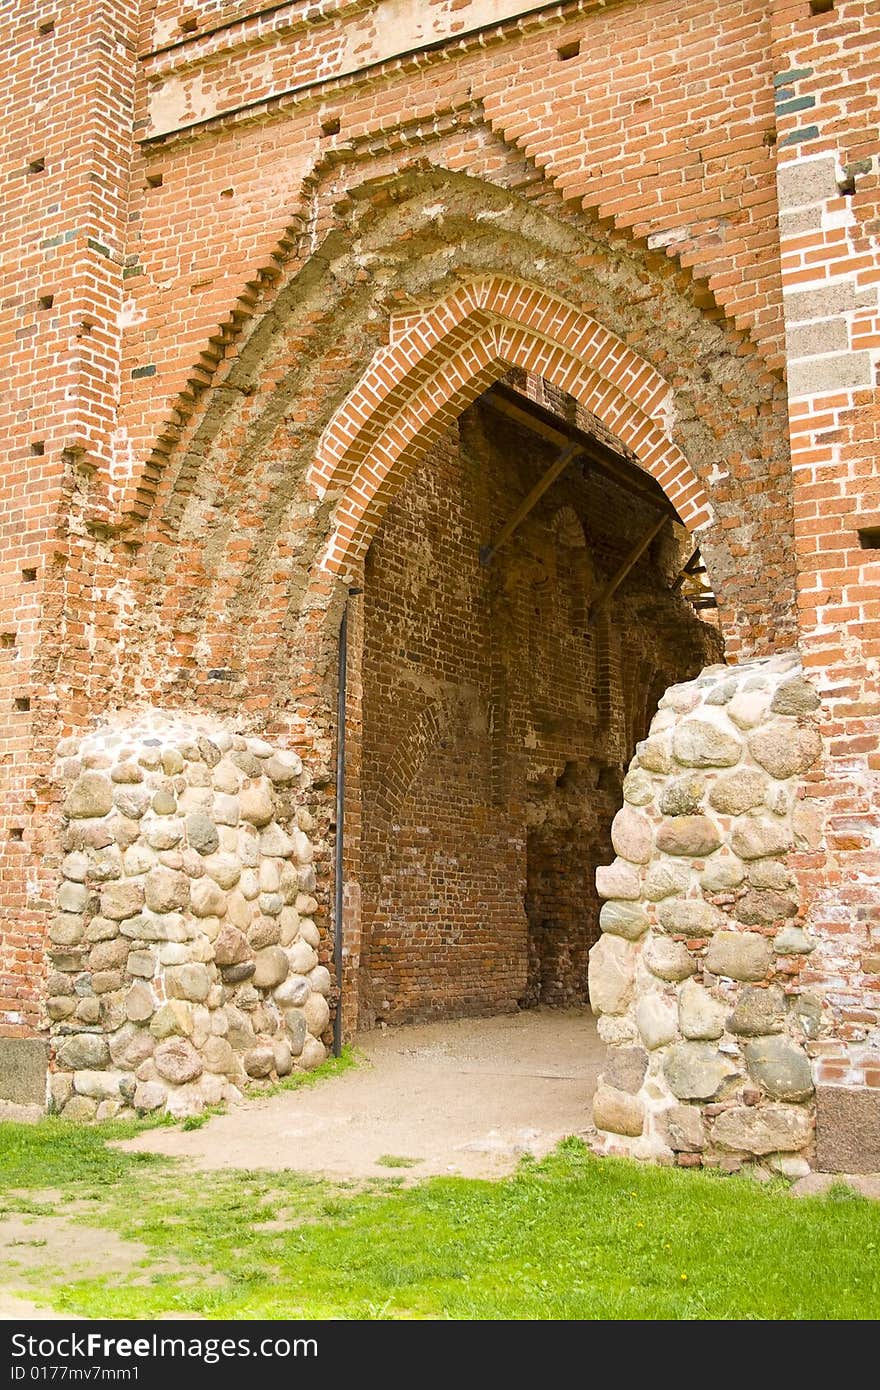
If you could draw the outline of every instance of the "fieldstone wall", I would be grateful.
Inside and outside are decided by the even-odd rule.
[[[732,1167],[757,1158],[792,1176],[806,1171],[813,1144],[814,1090],[809,1050],[822,1025],[823,1000],[798,983],[814,944],[804,927],[790,860],[794,851],[814,850],[821,834],[809,802],[798,795],[802,778],[822,752],[815,714],[820,701],[793,654],[726,667],[710,666],[696,680],[669,688],[623,782],[625,803],[612,824],[613,864],[597,870],[603,936],[591,951],[589,974],[591,1003],[610,1053],[593,1103],[599,1150],[695,1165],[706,1161]]]
[[[332,978],[321,958],[329,955],[315,922],[314,821],[300,802],[301,761],[296,754],[198,720],[154,713],[114,723],[59,747],[59,776],[65,785],[62,875],[50,937],[49,1012],[53,1042],[49,1108],[78,1119],[163,1110],[179,1115],[198,1113],[207,1104],[236,1099],[250,1079],[274,1079],[324,1061]]]

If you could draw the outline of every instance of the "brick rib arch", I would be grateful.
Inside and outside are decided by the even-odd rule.
[[[659,482],[691,532],[709,525],[714,515],[706,491],[669,433],[673,416],[670,387],[655,368],[604,327],[557,296],[529,285],[499,277],[460,287],[444,300],[390,324],[389,343],[377,351],[365,373],[326,427],[308,478],[318,497],[344,487],[322,566],[336,574],[365,553],[394,485],[412,463],[490,383],[514,365],[538,374],[572,395],[616,434]]]

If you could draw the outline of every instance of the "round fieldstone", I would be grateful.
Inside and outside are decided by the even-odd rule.
[[[236,1070],[235,1053],[226,1037],[212,1035],[206,1041],[202,1050],[202,1055],[206,1069],[214,1073],[226,1074]]]
[[[226,908],[226,895],[216,882],[207,876],[193,883],[190,891],[192,912],[199,918],[215,916],[220,917],[224,915]]]
[[[249,941],[254,950],[260,950],[280,943],[282,935],[280,917],[275,917],[259,915],[251,924],[247,933]]]
[[[77,914],[83,912],[89,904],[92,894],[90,889],[84,884],[68,881],[63,881],[58,890],[56,898],[57,905],[62,912]]]
[[[616,1089],[600,1081],[593,1098],[592,1106],[593,1122],[598,1129],[635,1138],[643,1133],[645,1113],[643,1102],[637,1097]]]
[[[282,1038],[274,1038],[272,1043],[274,1058],[274,1069],[279,1077],[284,1077],[291,1072],[293,1064],[292,1048],[287,1040]]]
[[[763,859],[749,862],[747,877],[752,888],[765,890],[771,889],[779,893],[794,887],[795,877],[785,864],[771,859]]]
[[[294,850],[294,842],[291,836],[287,835],[277,823],[271,823],[262,832],[260,836],[260,851],[262,855],[282,859],[290,857]]]
[[[241,877],[241,864],[235,855],[221,852],[205,858],[204,867],[206,872],[224,891],[228,891],[235,887]]]
[[[653,847],[653,833],[650,821],[643,815],[628,806],[624,806],[615,816],[611,828],[611,841],[616,854],[622,859],[636,864],[645,863],[649,860]]]
[[[74,1089],[77,1094],[95,1100],[119,1099],[119,1090],[120,1076],[118,1072],[86,1070],[74,1072]]]
[[[203,1066],[201,1058],[196,1050],[185,1037],[167,1039],[156,1047],[153,1058],[156,1069],[161,1077],[175,1085],[181,1085],[194,1080],[202,1074]]]
[[[58,1061],[66,1068],[76,1071],[82,1069],[98,1070],[107,1066],[110,1060],[110,1051],[106,1038],[101,1034],[81,1033],[67,1038],[57,1051]]]
[[[719,1039],[724,1032],[725,1010],[724,1005],[715,1000],[704,987],[690,979],[683,984],[679,993],[678,1010],[679,1029],[686,1039],[707,1041]]]
[[[171,849],[178,845],[183,837],[183,825],[177,820],[158,822],[151,822],[145,826],[144,837],[148,845],[157,852],[163,852]]]
[[[683,1105],[673,1105],[663,1112],[661,1119],[662,1131],[670,1148],[675,1152],[693,1153],[702,1151],[705,1145],[705,1127],[701,1111],[698,1107]]]
[[[821,738],[817,729],[779,722],[767,726],[751,734],[748,741],[749,752],[756,762],[778,780],[800,775],[807,771],[820,756],[822,749]]]
[[[642,996],[636,1006],[636,1021],[641,1039],[648,1050],[654,1050],[675,1040],[677,1036],[677,1012],[659,993],[653,992]]]
[[[290,963],[291,972],[295,974],[306,975],[318,964],[318,956],[313,947],[301,936],[292,946],[286,949],[287,957]]]
[[[600,911],[599,922],[600,930],[633,940],[638,940],[648,928],[648,920],[643,908],[635,903],[611,900],[604,903]]]
[[[150,1024],[150,1031],[154,1038],[161,1039],[177,1036],[190,1037],[193,1031],[193,1018],[191,1006],[186,1000],[172,999],[163,1004],[155,1013]]]
[[[265,764],[265,772],[274,783],[286,786],[302,774],[302,761],[296,753],[278,751],[272,754]]]
[[[637,900],[641,891],[638,872],[633,866],[623,861],[616,859],[611,865],[597,867],[595,876],[597,892],[601,898],[610,899]]]
[[[109,779],[98,771],[86,771],[79,776],[72,786],[62,807],[63,816],[73,819],[103,817],[111,811],[113,804],[113,786]]]
[[[134,1093],[132,1103],[135,1110],[142,1114],[150,1113],[164,1106],[167,1098],[167,1088],[160,1082],[156,1081],[138,1082]]]
[[[732,698],[726,706],[725,711],[728,717],[740,730],[747,731],[756,727],[765,717],[768,707],[768,696],[762,691],[750,691],[744,689]]]
[[[629,771],[624,779],[622,790],[624,799],[627,803],[640,806],[650,803],[654,795],[654,783],[651,777],[639,768],[634,768]]]
[[[701,768],[733,766],[741,760],[742,747],[739,739],[707,721],[692,719],[681,723],[673,735],[673,752],[676,760],[684,766]]]
[[[648,867],[643,886],[644,896],[650,901],[657,902],[674,894],[682,894],[687,891],[690,875],[688,868],[682,864],[655,862]]]
[[[267,786],[261,781],[245,786],[239,795],[241,817],[246,821],[257,827],[264,827],[272,820],[274,813],[274,806],[271,794]]]
[[[745,817],[736,821],[731,834],[731,848],[742,859],[749,860],[785,854],[793,848],[793,840],[790,828],[784,822],[771,820],[766,817]]]
[[[812,1136],[812,1121],[808,1111],[798,1107],[773,1105],[762,1107],[734,1107],[723,1112],[715,1121],[712,1132],[713,1143],[718,1148],[760,1156],[772,1153],[790,1153],[804,1148]]]
[[[153,1054],[156,1042],[148,1029],[136,1026],[133,1022],[128,1022],[109,1038],[111,1059],[115,1067],[129,1071],[134,1071]]]
[[[114,937],[100,942],[93,947],[89,955],[89,969],[94,972],[118,969],[127,959],[130,945],[126,939],[114,936]]]
[[[318,1040],[311,1036],[307,1036],[298,1059],[298,1069],[308,1071],[320,1066],[326,1059],[327,1053],[325,1046]]]
[[[298,865],[305,866],[311,865],[314,854],[314,849],[308,836],[301,828],[295,828],[292,833],[293,850],[292,854],[295,861]]]
[[[305,1016],[300,1008],[286,1008],[283,1014],[285,1028],[293,1056],[297,1057],[301,1054],[308,1035],[308,1030]]]
[[[300,1008],[309,997],[313,987],[309,979],[300,974],[291,974],[275,989],[274,997],[279,1006],[283,1008]],[[324,967],[315,967],[316,971]]]
[[[125,999],[125,1010],[127,1018],[131,1021],[137,1023],[147,1022],[155,1012],[157,1005],[153,992],[145,982],[139,981],[128,990]]]
[[[282,983],[287,976],[291,968],[286,951],[279,946],[274,945],[258,952],[255,959],[256,968],[253,978],[254,986],[261,989],[273,989]]]
[[[742,769],[720,777],[712,785],[709,795],[709,802],[712,807],[723,814],[737,816],[762,805],[769,783],[765,774],[751,770]]]
[[[802,928],[792,925],[788,925],[776,934],[771,947],[775,953],[782,955],[791,955],[808,954],[815,950],[815,943]]]
[[[261,1044],[247,1051],[243,1059],[245,1069],[248,1075],[255,1079],[262,1079],[271,1075],[274,1067],[274,1051],[271,1045]]]
[[[80,851],[74,851],[66,856],[62,862],[61,871],[65,878],[74,882],[83,883],[90,867],[90,857]]]
[[[730,1031],[740,1036],[757,1037],[778,1033],[783,1030],[785,1018],[785,998],[781,989],[775,985],[764,989],[746,985],[741,991],[727,1024]]]
[[[663,1072],[672,1093],[680,1100],[711,1100],[717,1093],[726,1079],[737,1071],[728,1059],[707,1043],[691,1041],[676,1044],[670,1048],[663,1060]]]
[[[53,920],[48,932],[49,940],[57,946],[73,946],[82,941],[84,933],[84,925],[82,916],[78,914],[60,913]]]
[[[811,713],[817,709],[821,703],[820,698],[814,687],[803,676],[796,676],[782,683],[777,689],[770,706],[771,712],[780,715],[797,716]]]
[[[745,1057],[749,1073],[753,1080],[774,1099],[786,1101],[804,1101],[813,1094],[813,1086],[810,1062],[803,1050],[784,1036],[768,1036],[745,1045]]]
[[[113,782],[123,784],[138,784],[142,782],[144,775],[142,770],[136,762],[127,761],[116,764],[111,770],[110,777]]]
[[[741,932],[719,931],[713,936],[707,952],[705,964],[707,970],[714,974],[746,982],[753,982],[764,979],[772,962],[772,953],[770,944],[764,936],[753,932]]]
[[[105,918],[116,922],[123,921],[136,915],[144,905],[145,897],[144,883],[136,879],[110,882],[101,889],[100,904],[101,915]]]
[[[758,890],[751,888],[735,903],[734,912],[736,919],[746,925],[758,925],[767,924],[793,917],[797,914],[798,907],[797,900],[791,896],[772,890]]]
[[[152,798],[152,791],[147,786],[129,785],[122,784],[116,787],[113,793],[113,802],[119,812],[128,819],[137,821],[141,819],[150,805]]]
[[[649,941],[644,951],[643,960],[648,970],[657,977],[670,983],[679,982],[693,975],[697,968],[695,960],[684,944],[668,937],[654,936]]]
[[[221,968],[221,977],[224,984],[231,985],[243,983],[254,975],[256,968],[255,960],[250,960]]]
[[[662,814],[674,817],[689,816],[699,812],[706,789],[706,778],[696,773],[676,780],[664,787],[659,802],[659,808]]]
[[[310,971],[308,977],[308,982],[312,990],[326,997],[330,994],[333,982],[329,970],[323,965],[319,964]]]
[[[715,930],[718,924],[718,914],[712,905],[700,898],[676,898],[663,901],[658,909],[658,919],[662,929],[672,936],[684,936],[690,938],[705,938]]]
[[[330,1012],[327,1001],[321,994],[311,993],[302,1008],[309,1033],[319,1038],[329,1024]]]
[[[144,894],[146,905],[154,912],[162,914],[188,908],[190,904],[190,884],[188,878],[183,873],[158,865],[147,874],[144,883]]]
[[[703,858],[713,853],[721,845],[721,833],[716,824],[705,816],[681,815],[663,822],[657,832],[657,848],[670,855]]]
[[[700,885],[704,892],[711,894],[728,893],[739,886],[745,878],[745,870],[739,860],[727,855],[721,855],[712,858],[700,876]]]
[[[195,810],[188,814],[185,821],[187,838],[189,846],[203,856],[212,854],[219,849],[219,835],[214,821],[202,810]]]
[[[636,948],[623,938],[604,934],[589,952],[588,983],[590,1001],[594,1013],[615,1014],[624,1012],[632,997],[636,955]]]
[[[671,744],[668,737],[651,737],[637,744],[636,751],[639,766],[649,772],[657,774],[668,774],[672,768]]]
[[[313,920],[306,916],[301,919],[299,929],[299,933],[303,941],[304,941],[314,949],[318,950],[320,943],[320,933],[316,925]]]
[[[221,966],[237,965],[252,958],[252,950],[246,938],[240,930],[228,924],[223,926],[214,944],[214,958],[217,964]]]

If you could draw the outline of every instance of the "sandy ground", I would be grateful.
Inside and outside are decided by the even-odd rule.
[[[119,1147],[185,1158],[200,1168],[291,1169],[346,1178],[455,1174],[472,1177],[496,1177],[511,1172],[525,1152],[542,1157],[567,1135],[584,1133],[590,1122],[590,1102],[605,1053],[592,1017],[587,1011],[539,1009],[505,1016],[391,1028],[362,1035],[355,1041],[362,1060],[357,1068],[310,1088],[247,1101],[193,1131],[174,1129],[149,1131]],[[417,1160],[406,1167],[380,1162],[387,1158]]]

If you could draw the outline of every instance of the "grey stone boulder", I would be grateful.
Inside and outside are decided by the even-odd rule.
[[[675,1152],[701,1152],[705,1145],[705,1126],[701,1111],[698,1107],[686,1105],[672,1105],[662,1114],[660,1129],[668,1145]]]
[[[772,952],[769,941],[762,935],[751,932],[741,932],[719,931],[713,936],[707,952],[705,964],[707,970],[714,974],[741,981],[754,982],[764,979],[772,962]]]
[[[796,676],[781,684],[777,689],[770,706],[771,712],[780,715],[797,716],[811,713],[817,709],[821,703],[820,698],[814,687],[803,676]]]
[[[186,832],[188,845],[203,856],[213,854],[219,847],[219,836],[216,824],[204,811],[196,809],[186,816]]]
[[[682,777],[667,785],[660,796],[659,807],[662,814],[673,817],[692,815],[699,812],[706,792],[706,778],[698,773],[694,773],[689,776]]]
[[[772,948],[776,954],[789,955],[808,954],[815,950],[815,943],[802,928],[789,924],[777,933],[773,941]]]
[[[101,915],[110,920],[118,922],[132,917],[139,913],[145,902],[145,892],[143,883],[136,879],[110,882],[101,889]]]
[[[634,941],[639,939],[647,930],[648,920],[644,909],[635,903],[620,901],[607,901],[602,906],[599,918],[599,924],[602,931]]]
[[[745,1045],[745,1057],[749,1073],[753,1080],[775,1099],[789,1101],[804,1101],[813,1094],[813,1083],[809,1059],[801,1048],[786,1037],[780,1036],[769,1036]]]
[[[151,1056],[155,1048],[155,1040],[147,1028],[136,1026],[133,1022],[128,1022],[109,1038],[111,1059],[115,1067],[128,1071],[134,1071]]]
[[[673,750],[676,760],[684,766],[703,768],[733,766],[741,760],[742,746],[739,739],[709,722],[697,719],[689,719],[680,724],[673,735]]]
[[[784,822],[764,817],[745,817],[735,821],[731,835],[731,848],[741,859],[748,860],[783,855],[793,848],[793,837],[790,827]]]
[[[730,1031],[740,1036],[757,1037],[778,1033],[783,1030],[785,1021],[785,996],[778,986],[760,988],[745,986],[741,991],[728,1021]]]
[[[259,1044],[245,1053],[243,1059],[245,1070],[250,1077],[256,1079],[262,1079],[270,1076],[274,1068],[274,1048],[269,1044]]]
[[[716,1095],[726,1080],[736,1073],[736,1068],[728,1059],[709,1043],[693,1041],[684,1041],[670,1048],[663,1060],[663,1072],[672,1093],[680,1100],[710,1100]]]
[[[304,1005],[312,991],[312,986],[309,979],[300,974],[291,974],[274,990],[274,998],[281,1008],[299,1008]]]
[[[636,754],[639,766],[647,771],[664,775],[668,774],[672,768],[672,760],[669,737],[651,737],[638,743],[636,747]]]
[[[74,1072],[74,1089],[77,1094],[95,1100],[118,1099],[121,1076],[119,1072],[109,1071],[82,1070]]]
[[[813,1126],[810,1114],[804,1108],[770,1105],[762,1107],[733,1107],[725,1111],[715,1120],[712,1131],[712,1139],[715,1146],[722,1149],[762,1156],[769,1153],[799,1151],[810,1141]]]
[[[287,1035],[293,1056],[297,1057],[301,1054],[308,1035],[308,1029],[305,1015],[300,1009],[294,1008],[284,1009],[284,1022]]]
[[[684,894],[689,886],[690,873],[688,867],[680,863],[656,862],[650,865],[646,873],[643,888],[644,896],[650,901],[658,902],[674,894]]]
[[[767,925],[796,916],[798,908],[797,900],[792,896],[773,890],[762,890],[751,888],[736,902],[733,914],[738,921],[746,925]]]
[[[105,816],[111,811],[113,804],[113,786],[109,779],[99,771],[84,771],[73,784],[62,807],[62,814],[69,818],[96,818]]]
[[[624,801],[632,805],[641,806],[646,805],[652,801],[654,794],[654,782],[648,774],[639,768],[634,768],[629,771],[624,779],[622,789]]]
[[[700,875],[700,884],[704,892],[711,894],[727,894],[740,885],[746,876],[746,872],[739,860],[729,855],[722,854],[712,859]]]
[[[658,919],[664,931],[673,936],[678,935],[696,939],[710,936],[718,925],[719,917],[713,905],[700,898],[674,898],[663,901],[658,908]]]
[[[241,816],[246,821],[259,828],[266,826],[272,820],[274,813],[274,805],[271,793],[267,785],[261,781],[244,786],[239,795]]]
[[[170,998],[177,998],[202,1003],[207,999],[211,986],[211,977],[206,966],[197,962],[191,962],[168,968],[165,975],[166,989]]]
[[[110,1060],[110,1048],[104,1035],[89,1033],[80,1033],[68,1037],[57,1050],[58,1061],[65,1067],[71,1070],[97,1070],[107,1066]]]

